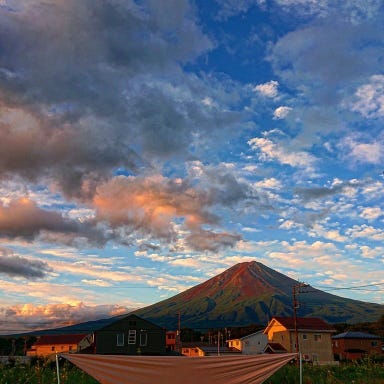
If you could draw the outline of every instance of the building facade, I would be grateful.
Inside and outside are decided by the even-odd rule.
[[[334,361],[332,349],[332,341],[331,336],[334,331],[333,327],[321,319],[317,318],[297,318],[296,325],[294,319],[289,317],[273,317],[264,331],[267,336],[270,343],[279,343],[287,352],[301,352],[303,360],[314,363],[330,363]]]
[[[268,342],[268,338],[266,334],[262,330],[257,332],[250,334],[238,339],[231,339],[227,341],[228,347],[238,350],[243,354],[259,354],[263,352]]]
[[[41,335],[38,339],[27,352],[27,356],[39,356],[44,357],[56,354],[57,353],[75,353],[79,352],[81,348],[80,346],[83,340],[87,338],[87,334],[69,334],[67,335],[60,334],[56,335]]]
[[[97,354],[110,354],[133,355],[164,355],[166,351],[166,333],[165,329],[137,316],[132,314],[116,321],[94,332],[94,352]]]
[[[382,354],[381,341],[380,336],[375,335],[362,332],[355,332],[349,331],[333,336],[332,341],[333,352],[336,359],[341,360],[354,360],[363,358],[369,356],[377,356]]]

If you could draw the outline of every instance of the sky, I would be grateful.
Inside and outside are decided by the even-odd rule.
[[[384,4],[382,0],[81,0],[0,0],[0,332],[10,332],[54,327],[116,315],[163,300],[211,278],[238,263],[255,260],[290,277],[339,296],[384,304],[384,128]]]

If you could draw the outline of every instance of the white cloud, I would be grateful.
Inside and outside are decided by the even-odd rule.
[[[384,241],[384,230],[372,227],[372,226],[365,225],[357,226],[359,225],[354,225],[354,226],[346,231],[346,234],[354,238],[365,238],[377,241]]]
[[[384,215],[384,214],[383,210],[379,207],[366,207],[361,210],[361,217],[368,220],[374,220]]]
[[[358,112],[367,118],[379,118],[384,116],[384,75],[374,75],[370,77],[370,82],[359,87],[354,96],[353,100],[349,105],[352,111]]]
[[[279,145],[266,138],[254,138],[248,141],[248,143],[253,150],[259,150],[259,159],[263,161],[277,161],[283,164],[289,165],[292,167],[296,167],[304,169],[309,172],[314,170],[315,165],[316,161],[315,157],[308,153],[303,151],[291,152]]]
[[[279,120],[279,119],[283,119],[288,116],[288,115],[292,109],[291,107],[285,106],[281,106],[277,108],[276,108],[274,112],[274,119]]]
[[[347,137],[342,141],[340,146],[345,152],[347,157],[353,158],[351,159],[356,162],[376,164],[382,164],[384,157],[384,148],[383,143],[377,140],[373,140],[370,142],[358,142],[356,138],[351,137]]]
[[[253,90],[253,91],[257,92],[262,95],[269,98],[276,98],[278,95],[278,87],[279,83],[276,81],[269,81],[269,82],[262,84],[256,85]]]

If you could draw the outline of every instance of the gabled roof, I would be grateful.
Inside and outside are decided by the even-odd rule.
[[[323,320],[319,318],[313,318],[307,317],[309,318],[297,318],[297,329],[300,331],[304,330],[309,331],[317,331],[330,332],[334,332],[335,330],[331,325],[327,323]],[[273,317],[266,329],[264,333],[276,322],[280,323],[283,326],[288,330],[293,331],[295,330],[295,323],[293,317]]]
[[[264,349],[265,354],[266,353],[270,352],[275,353],[287,353],[287,350],[279,343],[268,343]]]
[[[80,342],[87,334],[67,334],[62,335],[44,335],[39,338],[34,344],[34,346],[45,345],[66,344],[76,344]]]
[[[380,336],[375,335],[367,333],[361,332],[352,331],[349,331],[333,336],[332,339],[380,339]]]
[[[242,341],[257,335],[265,333],[264,332],[264,330],[259,330],[259,331],[249,334],[240,338],[241,341],[242,339]]]

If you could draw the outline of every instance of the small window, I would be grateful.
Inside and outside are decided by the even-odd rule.
[[[140,336],[140,346],[147,346],[147,342],[148,336],[147,338],[147,333],[141,333]]]
[[[303,334],[302,337],[303,340],[307,340],[308,339],[306,334]]]
[[[128,333],[128,344],[136,344],[136,330],[129,330]]]
[[[51,349],[51,351],[55,351],[55,346],[52,346]]]
[[[317,341],[321,341],[321,334],[314,334],[314,340]]]
[[[124,333],[117,333],[116,345],[119,346],[124,346]]]

